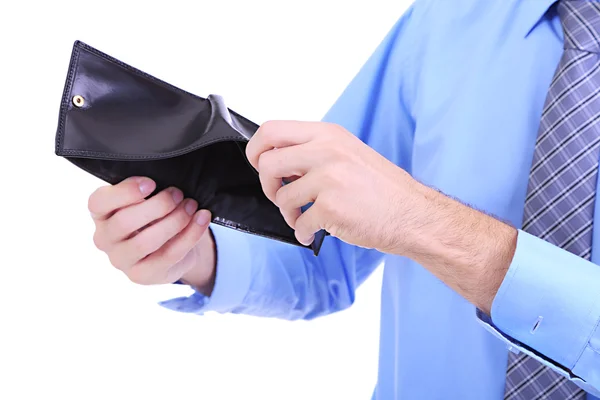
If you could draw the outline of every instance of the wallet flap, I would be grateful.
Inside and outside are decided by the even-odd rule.
[[[248,141],[257,129],[258,125],[228,109],[219,95],[210,95],[206,99],[189,93],[151,76],[77,40],[74,46],[61,106],[56,142],[56,155],[92,156],[96,158],[120,160],[131,159],[158,159],[176,156],[219,141]]]

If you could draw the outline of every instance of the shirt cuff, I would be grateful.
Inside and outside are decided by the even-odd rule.
[[[158,303],[162,306],[174,311],[202,314],[207,311],[214,311],[223,313],[231,311],[242,303],[249,290],[251,279],[251,254],[249,242],[245,234],[219,225],[210,225],[216,245],[216,275],[215,284],[211,296],[206,296],[196,291],[189,296],[171,299]]]
[[[595,388],[600,388],[600,354],[592,346],[591,339],[598,335],[597,328],[600,317],[600,266],[590,262],[523,231],[519,230],[516,251],[508,271],[493,301],[491,312],[491,320],[478,311],[478,317],[485,327],[499,337],[506,341],[510,348],[522,351],[573,380],[587,390],[597,395]],[[587,359],[595,355],[595,366]]]

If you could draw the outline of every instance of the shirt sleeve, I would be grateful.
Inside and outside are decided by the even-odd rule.
[[[588,392],[600,396],[600,332],[598,325],[600,318],[600,266],[577,256],[519,229],[516,250],[512,262],[492,304],[491,318],[478,311],[478,317],[485,327],[508,344],[512,351],[522,351],[571,380]]]
[[[352,246],[332,237],[326,237],[317,258],[310,250],[239,232],[215,225],[213,229],[217,251],[217,263],[215,287],[210,297],[197,293],[161,302],[163,306],[173,310],[199,314],[208,311],[239,313],[288,319],[310,319],[344,309],[353,303],[356,289],[383,260],[383,254],[375,250]],[[411,6],[399,19],[324,117],[324,121],[337,123],[356,135],[364,142],[401,167],[409,169],[414,126],[407,99],[413,91],[414,83],[409,77],[411,52],[416,48],[409,26],[418,25]]]

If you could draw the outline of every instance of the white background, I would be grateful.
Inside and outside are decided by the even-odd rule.
[[[312,322],[291,322],[226,315],[189,316],[161,309],[155,302],[181,293],[174,286],[142,288],[129,282],[92,244],[93,225],[87,213],[87,197],[101,182],[53,154],[58,110],[73,41],[78,39],[159,78],[203,97],[213,92],[223,96],[229,107],[260,124],[269,119],[319,120],[408,5],[409,0],[329,1],[219,1],[101,2],[75,1],[2,2],[0,9],[0,110],[1,121],[0,192],[0,399],[341,399],[369,399],[376,380],[381,269],[358,291],[356,304],[349,310]]]

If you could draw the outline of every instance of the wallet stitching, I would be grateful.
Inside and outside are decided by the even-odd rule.
[[[284,242],[288,244],[297,245],[304,248],[311,248],[294,241],[292,236],[287,237],[277,234],[273,233],[269,233],[265,231],[259,231],[246,225],[237,223],[232,221],[229,223],[226,219],[217,216],[212,222],[216,224],[231,228],[237,229],[259,236],[271,239],[276,239]]]
[[[184,90],[141,70],[96,49],[82,42],[77,41],[78,45],[83,49],[89,52],[133,73],[139,76],[176,91],[199,100],[207,100],[190,92]],[[250,123],[254,123],[252,121],[232,110],[229,110],[229,112],[242,119]]]
[[[63,104],[64,108],[61,112],[60,132],[59,136],[60,148],[57,148],[57,152],[62,151],[63,155],[93,156],[98,157],[102,156],[123,159],[159,159],[172,157],[188,153],[215,143],[220,141],[235,140],[240,141],[240,136],[230,136],[222,137],[205,142],[201,145],[197,144],[181,149],[156,155],[136,155],[82,150],[66,149],[62,148],[62,140],[64,128],[64,121],[68,107],[68,94],[71,90],[72,84],[78,68],[79,51],[82,49],[145,79],[199,100],[207,100],[168,83],[123,62],[88,45],[77,40],[69,72],[66,91],[63,97]],[[228,112],[250,123],[255,123],[229,109]]]
[[[57,154],[63,149],[63,143],[65,124],[66,114],[68,110],[69,99],[72,88],[79,64],[78,62],[80,53],[78,47],[74,45],[73,53],[71,59],[64,90],[60,109],[59,124],[57,135],[56,148],[55,150]]]

